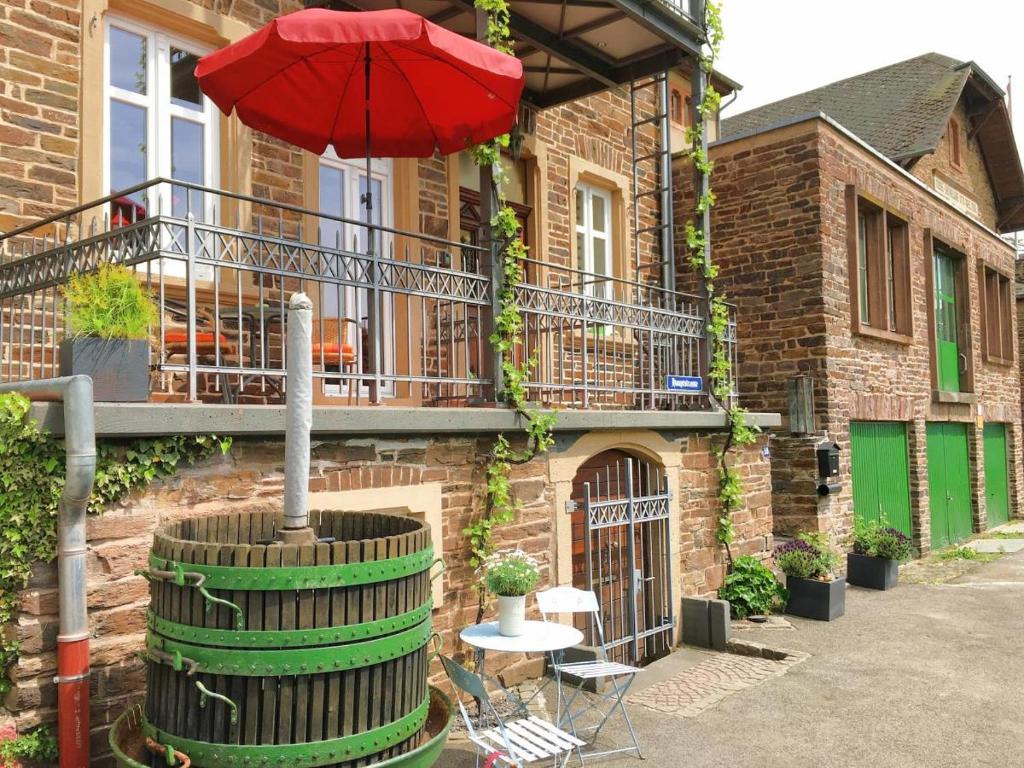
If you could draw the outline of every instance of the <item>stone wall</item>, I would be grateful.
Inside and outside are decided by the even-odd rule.
[[[149,585],[134,572],[145,566],[155,527],[183,517],[240,511],[279,510],[283,483],[283,442],[238,439],[229,454],[188,469],[88,521],[88,595],[91,627],[93,755],[106,753],[106,729],[129,704],[138,700],[145,685],[144,665],[134,654],[143,646]],[[313,450],[310,483],[311,494],[440,484],[443,553],[446,564],[441,601],[432,618],[448,652],[464,652],[457,640],[458,630],[475,621],[476,601],[469,587],[474,579],[463,529],[484,508],[484,467],[493,435],[428,437],[318,439]],[[709,595],[721,584],[725,562],[714,538],[718,509],[713,445],[723,436],[680,432],[660,439],[662,466],[679,466],[676,506],[678,560],[673,563],[685,595]],[[28,589],[20,594],[20,613],[12,630],[22,643],[22,656],[13,671],[14,687],[3,702],[22,728],[54,720],[56,690],[54,685],[57,596],[55,567],[39,565]],[[522,508],[514,523],[500,530],[498,545],[523,548],[539,559],[543,568],[542,586],[556,583],[554,561],[572,554],[560,550],[555,531],[563,518],[556,506],[546,456],[514,469],[512,489]],[[771,501],[768,458],[762,453],[768,439],[737,453],[735,460],[747,486],[746,505],[735,514],[736,538],[734,554],[767,554],[771,546]],[[541,672],[540,662],[522,657],[496,657],[491,669],[511,681]],[[580,435],[562,435],[552,459],[572,454],[579,449]],[[616,437],[605,434],[601,439],[613,445]]]
[[[797,527],[826,529],[841,541],[850,532],[853,518],[849,434],[849,420],[894,420],[908,424],[911,502],[915,544],[924,552],[931,548],[925,434],[928,421],[959,421],[968,425],[975,530],[986,528],[982,441],[983,422],[1005,422],[1009,438],[1011,511],[1017,515],[1022,484],[1019,369],[983,359],[977,265],[985,264],[1013,276],[1015,255],[1009,245],[819,119],[713,147],[714,187],[720,201],[713,213],[713,259],[723,272],[720,282],[728,298],[738,304],[741,394],[749,407],[783,412],[783,433],[788,427],[787,383],[796,375],[813,377],[814,429],[841,444],[841,493],[824,501],[809,498],[814,439],[779,439],[773,463],[776,531],[790,533]],[[849,185],[909,221],[912,338],[904,344],[852,332],[845,193]],[[928,277],[931,255],[925,253],[925,231],[965,255],[973,394],[960,403],[939,402],[933,393]],[[677,188],[689,192],[689,170],[680,164]],[[965,167],[972,167],[965,151]]]

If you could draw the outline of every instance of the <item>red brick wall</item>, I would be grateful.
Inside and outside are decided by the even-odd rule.
[[[777,531],[815,526],[845,537],[853,523],[848,428],[850,419],[904,421],[908,426],[912,511],[916,544],[926,551],[930,545],[925,434],[926,421],[959,421],[969,424],[976,529],[985,527],[980,423],[986,420],[1007,422],[1011,457],[1011,507],[1017,511],[1021,484],[1020,372],[1016,368],[991,364],[982,360],[977,265],[982,262],[1013,275],[1014,253],[1001,240],[936,198],[907,177],[821,121],[816,120],[714,148],[714,187],[720,201],[713,212],[713,255],[723,274],[720,282],[728,297],[739,304],[740,382],[746,404],[756,409],[782,411],[784,429],[788,426],[787,383],[794,375],[813,376],[816,427],[841,444],[842,493],[823,502],[811,497],[808,472],[813,473],[813,440],[779,441],[773,469]],[[848,183],[909,219],[913,340],[907,346],[852,333],[845,196]],[[924,229],[965,254],[976,404],[933,403],[926,271],[931,254],[924,254]],[[685,190],[690,175],[680,170],[680,187]]]
[[[88,522],[88,595],[92,633],[93,754],[106,753],[106,730],[130,702],[138,701],[145,684],[144,666],[133,654],[143,646],[149,595],[146,581],[133,573],[145,566],[155,527],[181,517],[238,511],[279,510],[283,483],[283,442],[237,440],[229,455],[186,469]],[[463,529],[482,510],[486,456],[494,436],[441,436],[431,438],[323,440],[314,445],[309,489],[313,492],[442,483],[443,548],[445,553],[444,604],[432,617],[448,652],[459,651],[457,632],[475,620],[476,602],[469,586],[474,579]],[[677,435],[682,456],[679,482],[680,560],[672,566],[681,571],[685,594],[710,594],[720,585],[725,565],[713,535],[718,514],[716,473],[710,447],[723,436]],[[21,611],[12,630],[22,643],[22,656],[13,670],[14,687],[2,703],[15,715],[20,728],[54,720],[54,683],[57,599],[55,566],[39,566],[20,600]],[[499,546],[522,548],[538,557],[544,571],[542,584],[552,583],[548,571],[554,557],[554,487],[548,478],[547,459],[542,457],[514,469],[512,489],[522,508],[515,522],[499,531]],[[747,485],[746,506],[735,515],[736,537],[735,554],[766,553],[771,545],[771,503],[767,462],[760,443],[739,453],[735,460]],[[499,659],[493,669],[511,678],[541,671],[537,663],[520,657]]]

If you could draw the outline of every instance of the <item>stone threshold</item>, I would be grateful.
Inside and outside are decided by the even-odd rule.
[[[285,405],[229,405],[170,403],[96,403],[95,410],[97,436],[126,437],[178,434],[216,434],[238,436],[283,436],[285,428]],[[385,435],[490,433],[523,428],[522,419],[509,410],[497,408],[440,408],[372,406],[314,407],[312,432],[316,435]],[[722,411],[627,411],[561,410],[555,432],[634,429],[715,431],[724,428],[727,419]],[[32,415],[44,428],[57,435],[63,434],[63,408],[62,403],[33,403]],[[772,413],[748,413],[746,423],[768,430],[780,427],[781,415]]]

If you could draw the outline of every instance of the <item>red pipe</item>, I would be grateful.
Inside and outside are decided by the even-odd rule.
[[[75,640],[57,639],[58,727],[59,768],[89,768],[89,637]]]

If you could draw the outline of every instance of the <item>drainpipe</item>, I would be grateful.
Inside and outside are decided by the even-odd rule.
[[[66,462],[65,483],[58,513],[58,564],[59,632],[57,640],[58,730],[59,768],[86,768],[89,763],[89,638],[86,592],[86,513],[93,486],[96,460],[92,378],[84,375],[0,385],[0,392],[19,392],[34,401],[63,401]]]

